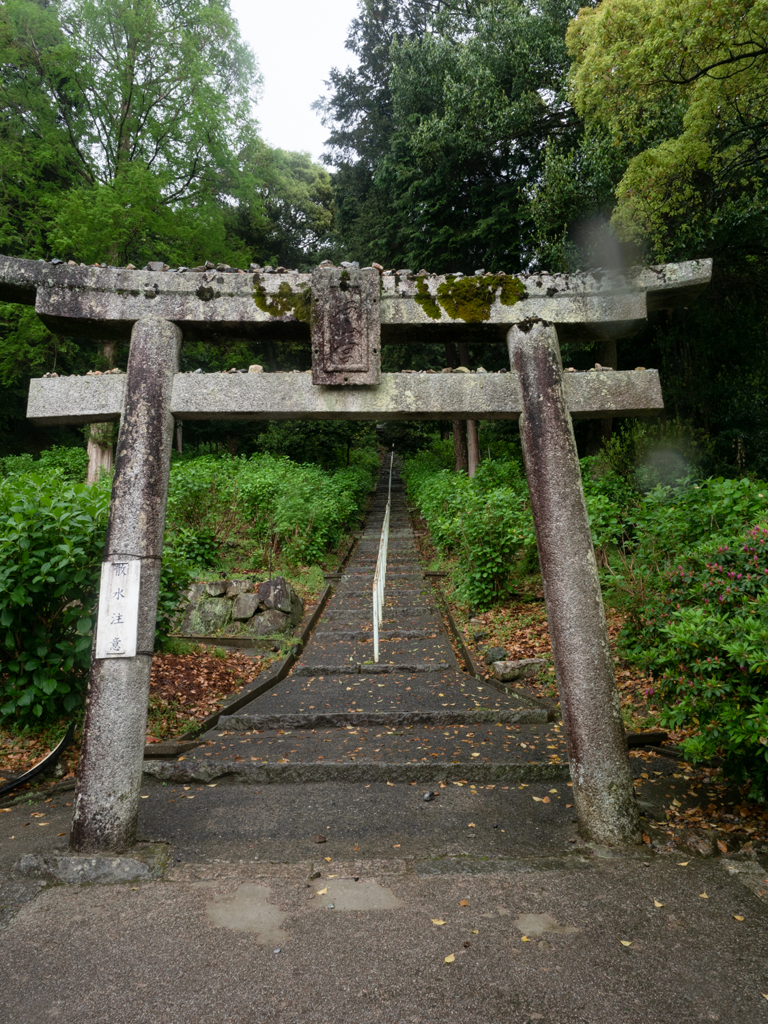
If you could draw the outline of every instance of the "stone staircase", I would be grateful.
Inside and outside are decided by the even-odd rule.
[[[200,745],[175,762],[145,762],[145,771],[160,778],[177,781],[207,781],[227,774],[258,783],[273,781],[461,781],[487,784],[493,780],[534,781],[568,777],[564,739],[548,708],[524,693],[502,693],[461,670],[435,604],[434,593],[421,568],[398,468],[393,475],[384,619],[380,628],[380,661],[374,662],[372,624],[372,584],[387,499],[388,468],[381,474],[363,534],[302,656],[286,678],[234,715],[221,717],[216,727],[200,737]]]

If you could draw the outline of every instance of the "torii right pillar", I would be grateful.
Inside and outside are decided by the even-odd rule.
[[[582,837],[599,844],[614,845],[640,841],[638,814],[612,659],[598,571],[593,547],[571,417],[564,398],[562,363],[556,329],[550,322],[533,319],[511,327],[507,335],[511,367],[518,372],[523,397],[520,431],[542,574],[549,629],[567,743],[575,807]]]

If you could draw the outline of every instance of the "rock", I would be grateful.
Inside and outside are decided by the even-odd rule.
[[[374,262],[371,265],[372,269],[376,269],[377,270],[381,273],[383,273],[384,269],[382,265],[378,263]]]
[[[248,368],[248,373],[263,373],[264,371],[263,366],[259,364],[251,364]]]
[[[471,372],[468,367],[460,366],[453,369],[454,374],[455,373],[469,373]]]
[[[442,368],[441,372],[444,373],[451,373],[453,372],[452,368],[448,367],[444,367],[446,368]]]
[[[487,634],[484,630],[479,630],[472,633],[473,640],[477,643],[479,643],[487,639]]]
[[[701,829],[692,829],[685,832],[678,842],[679,847],[686,852],[696,856],[709,857],[714,856],[716,852],[716,846],[717,834]]]
[[[303,614],[303,602],[295,592],[289,583],[282,577],[277,577],[272,580],[267,581],[260,586],[258,592],[261,603],[268,610],[272,609],[282,612],[290,617],[290,625],[297,625]]]
[[[240,593],[235,598],[232,609],[232,619],[235,621],[243,621],[253,618],[256,614],[260,602],[259,595],[254,593]]]
[[[13,866],[11,873],[13,878],[33,878],[73,885],[100,883],[115,883],[133,881],[149,881],[161,877],[167,862],[167,846],[158,843],[134,848],[133,856],[111,856],[107,855],[85,856],[66,854],[25,854]]]
[[[208,635],[225,627],[230,621],[232,603],[224,597],[213,598],[201,600],[196,604],[189,607],[181,627],[182,633],[194,635]]]
[[[205,591],[205,583],[196,583],[191,585],[184,595],[189,603],[195,603],[200,600]]]
[[[283,633],[289,631],[291,624],[290,616],[275,609],[269,609],[263,612],[255,614],[251,619],[246,622],[244,632],[257,637],[275,633]]]
[[[494,677],[503,682],[507,682],[520,679],[533,678],[539,673],[546,663],[544,659],[533,658],[510,661],[494,661],[492,665]]]
[[[495,662],[504,662],[508,657],[506,649],[499,647],[493,647],[488,649],[484,653],[484,657],[485,663],[490,665]]]
[[[240,594],[252,593],[253,589],[253,585],[251,581],[247,580],[236,580],[230,582],[227,584],[226,595],[228,597],[235,597]]]
[[[228,585],[227,581],[213,581],[205,584],[205,590],[208,595],[212,597],[218,597],[226,594]]]
[[[161,261],[151,261],[146,265],[145,270],[156,272],[163,272],[169,270],[169,266]]]

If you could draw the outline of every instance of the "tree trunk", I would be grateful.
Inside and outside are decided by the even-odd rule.
[[[480,461],[480,455],[478,439],[478,421],[472,420],[466,420],[467,448],[467,471],[470,478],[474,477]],[[461,365],[469,368],[469,361],[468,344],[465,342],[458,342],[458,351]]]
[[[95,423],[90,425],[90,436],[87,443],[88,462],[87,477],[87,484],[92,485],[97,482],[102,473],[112,471],[114,464],[113,435],[113,429],[111,424]],[[101,355],[105,370],[114,368],[116,343],[112,341],[103,341],[101,345]]]
[[[472,420],[467,420],[467,441],[468,463],[467,470],[470,478],[474,477],[480,460],[480,456],[478,438],[478,421]]]
[[[90,427],[90,435],[87,445],[88,460],[87,479],[87,485],[93,485],[98,481],[102,473],[108,473],[112,471],[114,464],[114,452],[112,442],[113,427],[111,423],[92,423]]]
[[[461,420],[453,420],[453,433],[455,464],[455,472],[463,471],[468,473],[468,454],[466,428],[465,421]]]
[[[455,472],[468,471],[468,461],[467,438],[465,421],[461,420],[452,420],[454,450],[454,460]],[[445,351],[446,365],[451,368],[455,368],[457,364],[455,343],[451,342],[445,342]]]

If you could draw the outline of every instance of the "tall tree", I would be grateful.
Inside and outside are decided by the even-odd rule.
[[[43,255],[51,244],[79,259],[118,262],[144,258],[160,243],[172,248],[195,248],[195,232],[215,248],[226,248],[226,228],[219,200],[247,184],[236,156],[257,133],[251,105],[260,80],[252,53],[242,41],[226,0],[9,0],[2,7],[3,91],[8,147],[4,155],[10,174],[9,196],[2,209],[5,240],[23,242],[25,220],[48,221],[48,236],[37,239]],[[53,181],[55,187],[28,198],[37,206],[12,201],[22,195],[24,156],[31,154],[39,176]],[[198,215],[190,223],[190,208]]]
[[[645,243],[657,258],[674,258],[683,255],[768,254],[768,4],[760,0],[606,0],[593,10],[582,10],[568,30],[568,44],[574,59],[572,79],[574,105],[587,122],[601,130],[629,161],[615,191],[618,202],[612,221],[623,237]]]
[[[337,163],[337,198],[342,238],[359,258],[440,270],[519,269],[530,261],[529,188],[541,172],[544,140],[569,134],[576,124],[565,98],[565,75],[570,64],[564,41],[565,28],[576,7],[565,0],[549,0],[535,5],[527,0],[498,0],[492,3],[439,5],[419,31],[392,33],[388,51],[371,47],[380,69],[379,88],[370,84],[368,67],[331,79],[335,91],[325,104],[326,114],[336,116],[331,158]],[[360,30],[350,38],[359,47]]]

